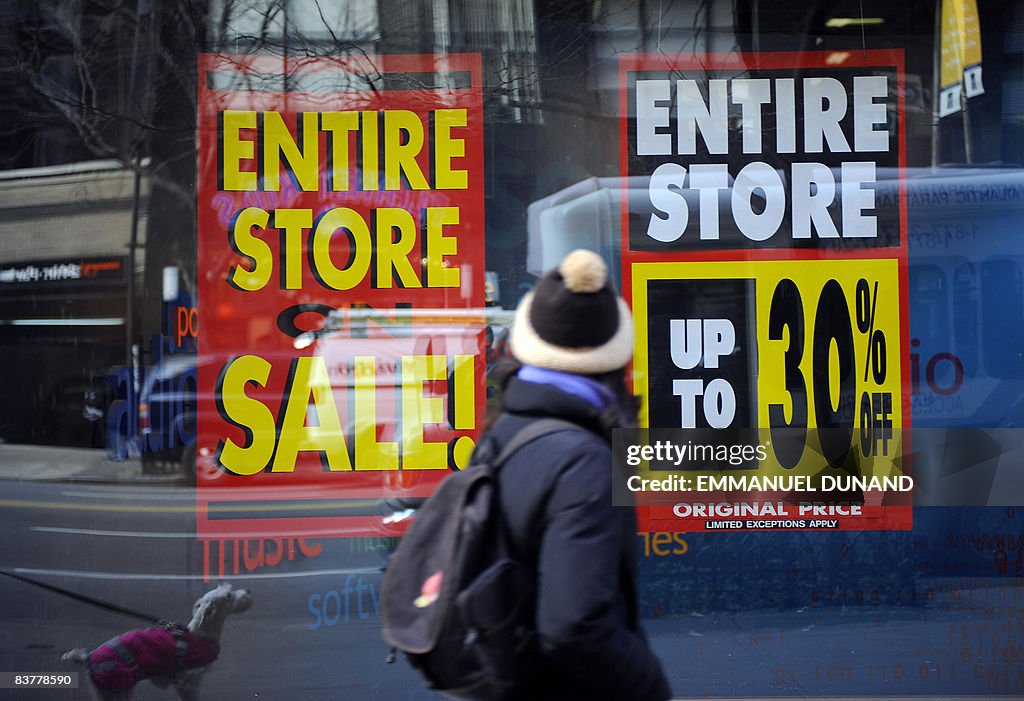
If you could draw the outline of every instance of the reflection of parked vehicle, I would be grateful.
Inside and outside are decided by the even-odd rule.
[[[476,372],[491,369],[503,352],[511,312],[496,308],[476,309],[343,310],[332,314],[311,340],[314,354],[324,360],[352,463],[360,469],[394,469],[400,463],[404,468],[395,476],[415,482],[418,468],[458,467],[469,457],[462,452],[472,443],[464,439],[479,431],[477,411],[485,403],[487,391]],[[387,458],[377,453],[372,446],[377,442],[388,446]],[[477,356],[476,366],[455,359]]]
[[[476,402],[486,398],[477,391],[472,364],[460,367],[458,384],[454,377],[454,356],[483,356],[476,368],[491,370],[504,354],[510,312],[491,308],[484,310],[431,309],[385,313],[359,310],[350,315],[332,315],[321,330],[299,336],[288,356],[249,351],[270,362],[280,377],[299,356],[318,357],[332,388],[331,397],[341,422],[339,435],[324,440],[346,446],[350,465],[366,458],[356,447],[378,442],[402,446],[403,459],[426,461],[423,466],[442,467],[454,457],[442,455],[438,465],[435,445],[449,443],[477,430]],[[230,355],[173,354],[145,374],[138,402],[139,444],[144,473],[179,472],[203,484],[226,474],[213,462],[217,447],[231,429],[223,414],[218,415],[213,386],[199,388],[200,365],[206,378],[220,377]],[[245,390],[248,399],[267,404],[274,412],[283,412],[287,397],[256,382]],[[424,401],[412,401],[410,392],[402,404],[403,359],[408,359],[404,380],[410,382],[409,372],[428,373],[420,378]],[[370,404],[355,405],[358,373],[372,373],[373,396],[361,394]],[[423,364],[429,356],[449,357],[442,371],[430,364],[413,371],[412,358]],[[308,427],[321,422],[314,403],[306,409]],[[223,403],[229,415],[239,400],[224,389]],[[258,443],[277,440],[262,430],[251,438]],[[396,472],[395,477],[416,477],[416,472]],[[433,412],[444,400],[446,409],[436,416]],[[428,405],[432,408],[421,416],[419,410]],[[447,415],[457,410],[461,418]]]
[[[221,378],[216,416],[213,402],[200,397],[200,411],[209,412],[210,423],[200,421],[200,452],[220,449],[220,461],[226,471],[240,475],[294,473],[289,481],[315,479],[323,470],[376,472],[399,492],[428,476],[424,471],[465,466],[480,426],[486,394],[484,371],[489,361],[501,354],[503,309],[427,308],[381,310],[356,308],[333,311],[318,330],[298,335],[286,357],[269,357],[257,350],[233,360],[223,353],[220,368],[200,377]]]
[[[193,354],[168,355],[163,364],[151,369],[145,376],[139,396],[138,421],[142,466],[145,473],[182,471],[186,476],[195,477],[197,409],[197,356]]]

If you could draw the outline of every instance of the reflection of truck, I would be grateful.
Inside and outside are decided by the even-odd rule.
[[[143,394],[140,418],[151,445],[160,445],[160,436],[169,433],[170,450],[155,453],[158,458],[178,459],[187,475],[198,462],[201,483],[221,477],[223,468],[213,464],[219,452],[219,465],[259,482],[258,473],[290,473],[292,482],[306,482],[327,470],[386,471],[464,467],[480,427],[486,395],[485,371],[504,355],[506,328],[512,312],[493,309],[400,309],[394,310],[340,309],[325,317],[322,328],[296,337],[289,350],[250,348],[243,353],[179,361],[154,370]],[[159,382],[165,377],[210,379],[210,387],[196,391],[197,383],[180,380]],[[263,377],[248,376],[245,367],[262,367]],[[254,408],[270,423],[251,423]],[[182,386],[191,396],[183,398],[177,388]],[[197,362],[204,363],[197,376]]]
[[[194,354],[175,354],[166,356],[163,363],[151,369],[145,375],[139,395],[138,410],[139,447],[141,455],[142,468],[145,473],[176,471],[181,470],[188,476],[194,476],[197,415],[198,356]]]
[[[275,352],[267,358],[279,373],[286,372],[293,358],[309,356],[323,363],[341,424],[341,433],[329,439],[345,446],[351,462],[368,459],[370,445],[385,446],[393,442],[409,463],[410,450],[430,461],[439,455],[436,445],[452,443],[460,436],[475,435],[487,390],[478,372],[491,371],[506,352],[506,340],[512,311],[485,309],[423,309],[382,312],[369,309],[339,310],[326,317],[322,329],[301,335],[293,341],[294,353]],[[181,472],[189,478],[209,482],[224,474],[214,461],[216,446],[229,428],[218,414],[200,415],[200,407],[215,408],[215,387],[198,388],[199,364],[211,365],[214,378],[230,358],[174,353],[144,375],[138,407],[139,444],[144,472]],[[305,411],[307,425],[318,425],[317,407],[311,403]],[[263,390],[248,388],[247,395],[273,403]],[[446,358],[442,368],[422,359],[436,356]],[[455,376],[457,357],[473,361],[460,367],[458,381]],[[429,467],[443,467],[450,461],[448,448],[440,462]],[[362,462],[359,469],[379,469],[385,466]],[[266,355],[259,349],[247,349],[244,354]],[[439,379],[422,379],[423,373],[436,374]],[[436,415],[437,401],[444,403],[440,415]],[[282,409],[290,397],[279,397]]]
[[[387,312],[369,309],[338,310],[329,316],[321,330],[297,340],[298,346],[310,342],[315,356],[323,359],[344,432],[343,439],[356,469],[463,468],[473,439],[480,431],[487,394],[485,375],[501,356],[512,312],[490,308],[486,309],[398,309]],[[310,406],[311,421],[317,410]]]
[[[967,169],[941,172],[942,177],[912,178],[909,196],[909,285],[911,348],[910,378],[916,427],[1012,427],[1024,424],[1024,286],[1022,280],[1024,245],[1020,238],[1021,216],[1024,212],[1024,170]]]
[[[991,431],[1024,426],[1024,242],[1020,236],[1024,202],[1024,168],[946,168],[942,169],[907,169],[902,173],[906,190],[908,271],[902,283],[908,288],[909,344],[908,377],[914,433],[915,473],[923,485],[932,476],[934,490],[919,492],[918,503],[944,503],[971,495],[971,503],[1020,503],[1020,487],[1007,482],[1017,469],[1014,451],[1021,447],[1016,431]],[[622,206],[629,201],[629,221],[646,221],[658,214],[650,199],[649,178],[590,178],[529,205],[529,271],[548,269],[567,249],[583,245],[615,258],[621,248]],[[877,212],[894,212],[899,206],[900,171],[879,168],[873,196]],[[737,238],[733,221],[725,212],[730,190],[720,191],[721,241]],[[691,219],[699,214],[699,194],[687,189],[684,195],[691,209]],[[892,217],[879,218],[879,233],[891,236]],[[699,260],[702,242],[687,241],[687,252]],[[937,482],[947,483],[947,491],[939,490]]]

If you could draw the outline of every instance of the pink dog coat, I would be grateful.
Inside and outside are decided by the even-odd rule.
[[[91,680],[97,688],[105,690],[124,690],[132,688],[138,681],[154,676],[174,674],[184,669],[209,664],[218,658],[219,646],[216,641],[195,635],[182,626],[173,626],[131,631],[106,642],[90,653],[88,665]]]

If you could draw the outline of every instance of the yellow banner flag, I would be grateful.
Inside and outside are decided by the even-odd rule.
[[[946,116],[960,110],[964,96],[969,98],[983,93],[981,60],[982,62],[980,27],[975,0],[943,0],[941,12],[941,51],[939,116]]]

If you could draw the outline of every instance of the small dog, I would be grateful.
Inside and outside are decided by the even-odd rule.
[[[71,649],[62,656],[63,661],[87,665],[89,684],[94,699],[98,701],[126,701],[132,697],[133,686],[146,678],[160,688],[174,687],[182,701],[198,701],[201,677],[219,654],[219,642],[226,618],[230,615],[248,610],[252,603],[252,594],[246,589],[233,589],[230,584],[224,583],[205,594],[194,604],[192,618],[187,626],[177,624],[131,631],[110,640],[90,652],[82,648]]]

